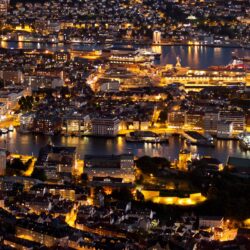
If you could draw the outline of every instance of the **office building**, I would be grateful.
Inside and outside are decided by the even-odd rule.
[[[132,182],[133,182],[135,178],[134,167],[134,156],[130,154],[125,154],[121,155],[106,155],[102,156],[90,155],[86,155],[84,159],[84,171],[88,176],[90,181],[92,181],[94,177],[105,177],[104,182],[109,180],[111,178],[122,178],[123,182],[127,183]]]
[[[110,118],[112,117],[98,117],[100,118],[96,118],[92,119],[92,135],[99,136],[103,136],[112,137],[117,136],[119,129],[120,120],[116,117]]]

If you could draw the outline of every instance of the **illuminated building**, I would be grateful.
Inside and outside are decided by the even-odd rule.
[[[204,114],[201,112],[196,112],[190,111],[185,114],[185,125],[190,126],[194,128],[202,128],[203,126],[203,120]]]
[[[47,24],[47,30],[50,34],[51,33],[59,32],[61,28],[60,25],[60,23],[58,22],[52,22],[49,20]]]
[[[178,167],[180,170],[187,171],[188,169],[188,163],[191,162],[191,152],[187,150],[183,149],[185,150],[181,150],[179,153],[179,156]]]
[[[153,34],[153,44],[160,44],[161,42],[161,32],[159,31],[154,31]]]
[[[23,73],[19,70],[2,70],[4,71],[0,71],[0,79],[2,79],[4,81],[9,81],[15,83],[22,83],[24,78]]]
[[[229,139],[233,137],[233,122],[227,121],[220,121],[219,123],[218,121],[217,130],[217,138],[224,139]]]
[[[217,132],[217,126],[219,118],[219,113],[217,112],[206,112],[204,115],[204,128],[205,132],[207,132],[211,134],[216,134]]]
[[[199,91],[207,87],[216,86],[242,86],[242,84],[247,84],[247,75],[245,72],[237,71],[231,71],[226,69],[222,70],[191,70],[187,68],[178,68],[177,66],[178,71],[174,73],[168,72],[162,72],[163,78],[167,85],[174,83],[172,82],[177,82],[183,84],[187,92],[188,91]]]
[[[195,193],[183,196],[179,192],[164,190],[163,191],[157,190],[151,190],[143,189],[141,191],[144,196],[145,201],[151,201],[155,203],[167,205],[189,206],[196,205],[205,201],[207,199],[200,193]]]
[[[88,191],[81,187],[72,185],[66,185],[48,184],[40,183],[38,184],[33,186],[31,190],[31,192],[36,194],[38,196],[43,196],[45,191],[46,192],[49,193],[55,196],[56,195],[58,195],[67,200],[74,201],[79,200],[83,195],[84,194]]]
[[[168,113],[168,124],[171,126],[180,127],[184,126],[185,122],[185,112],[181,111],[173,111]]]
[[[10,235],[9,235],[5,237],[3,242],[4,244],[4,245],[12,247],[10,248],[19,249],[29,249],[38,248],[38,249],[42,247],[43,246],[39,243],[32,241],[20,238]]]
[[[18,105],[18,102],[21,97],[26,95],[26,90],[24,89],[17,89],[7,90],[5,89],[0,91],[0,102],[5,104],[8,112],[9,111],[10,111]]]
[[[37,115],[34,119],[34,127],[33,131],[37,133],[41,133],[49,135],[52,135],[56,133],[61,130],[62,121],[61,119],[56,117],[53,115],[50,116],[42,114],[41,115]]]
[[[117,135],[118,134],[120,121],[118,118],[114,117],[115,118],[107,117],[98,117],[100,118],[96,118],[92,119],[91,124],[92,122],[92,130],[91,128],[92,135],[98,136],[102,136],[113,137]]]
[[[72,175],[72,173],[76,163],[76,148],[74,147],[56,147],[51,145],[47,145],[47,146],[41,149],[36,163],[36,168],[39,168],[44,169],[47,179],[55,181],[61,180],[63,178],[70,179]]]
[[[67,238],[68,232],[65,230],[55,230],[55,227],[54,227],[48,223],[44,224],[32,221],[32,222],[25,220],[27,219],[22,219],[17,221],[16,226],[16,236],[22,238],[34,241],[35,242],[42,244],[48,247],[51,247],[59,244],[63,246],[67,246],[68,236]]]
[[[34,113],[25,113],[27,114],[23,114],[20,118],[20,125],[19,129],[21,133],[26,133],[31,132],[33,128],[33,124],[35,115]]]
[[[102,156],[86,155],[84,161],[84,173],[86,173],[91,181],[95,177],[104,177],[107,179],[106,181],[110,182],[110,178],[122,178],[124,183],[129,182],[134,182],[135,177],[134,168],[134,156],[129,154],[125,154],[121,155],[112,155]],[[104,181],[105,183],[105,178]]]
[[[222,121],[232,122],[233,124],[233,133],[240,133],[244,132],[245,128],[245,116],[243,112],[236,111],[232,111],[228,110],[229,111],[223,111],[219,112],[219,120]]]
[[[118,92],[120,87],[120,82],[115,80],[109,80],[111,81],[106,81],[102,83],[101,82],[100,91],[103,92]]]
[[[71,114],[73,115],[66,115],[63,119],[63,132],[67,135],[79,135],[82,133],[80,132],[84,132],[88,131],[90,123],[90,120],[89,115],[75,114]]]
[[[70,60],[70,54],[69,52],[61,51],[57,51],[54,53],[54,57],[57,62],[65,63],[66,62]]]
[[[41,183],[41,181],[29,177],[11,176],[3,176],[1,177],[0,178],[0,190],[5,191],[13,191],[16,184],[17,183],[21,184],[24,186],[24,190],[27,191],[29,191],[31,187],[32,187],[36,184]]]
[[[211,216],[201,216],[199,219],[199,227],[206,227],[213,228],[217,227],[219,228],[223,227],[224,219],[223,217]]]

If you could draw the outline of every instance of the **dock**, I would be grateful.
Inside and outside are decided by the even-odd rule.
[[[214,146],[214,145],[213,141],[209,139],[201,134],[195,131],[184,131],[182,135],[186,139],[188,144],[194,145],[207,146]]]

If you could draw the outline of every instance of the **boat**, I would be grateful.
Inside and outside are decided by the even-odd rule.
[[[10,125],[8,129],[9,132],[13,132],[14,130],[14,129],[13,125]]]
[[[165,135],[160,135],[155,133],[151,131],[136,131],[134,132],[130,132],[130,133],[126,135],[126,141],[129,142],[134,143],[132,142],[149,143],[167,143],[168,141],[168,137]]]
[[[250,56],[243,56],[241,57],[237,55],[237,54],[233,52],[232,55],[233,60],[239,60],[243,62],[250,63]]]
[[[1,129],[0,130],[1,134],[7,134],[8,133],[8,129],[4,128],[3,128]]]
[[[239,137],[239,144],[242,149],[246,150],[250,150],[250,133],[244,133],[246,134],[241,134]]]
[[[141,55],[146,56],[158,58],[161,56],[161,53],[158,53],[153,51],[149,49],[139,49],[138,51]]]

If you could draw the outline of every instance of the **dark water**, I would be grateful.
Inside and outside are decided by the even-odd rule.
[[[250,50],[233,48],[219,47],[193,46],[153,46],[152,49],[153,51],[162,53],[160,60],[156,63],[163,65],[176,63],[176,58],[178,55],[181,59],[181,64],[192,68],[203,69],[213,65],[227,65],[231,61],[233,52],[240,56],[250,56]],[[14,49],[47,49],[55,51],[58,50],[65,50],[69,49],[80,50],[84,50],[103,49],[105,45],[101,45],[65,44],[58,44],[34,43],[12,42],[1,42],[0,47]]]
[[[232,54],[234,53],[240,56],[250,56],[250,50],[232,48],[212,47],[200,46],[163,46],[162,49],[162,55],[159,62],[163,65],[170,64],[176,64],[176,56],[180,57],[182,66],[198,69],[204,69],[210,66],[228,65],[232,59]]]
[[[46,145],[50,139],[56,146],[72,146],[77,147],[77,151],[81,159],[83,159],[85,154],[94,154],[98,155],[107,154],[118,154],[132,152],[136,155],[141,156],[145,155],[166,157],[172,160],[178,159],[179,150],[183,148],[184,142],[182,139],[176,136],[171,136],[169,140],[169,144],[159,144],[155,145],[147,143],[127,143],[123,137],[119,137],[115,139],[96,138],[88,137],[81,138],[75,137],[65,137],[57,136],[51,137],[40,135],[24,134],[20,134],[16,132],[12,132],[7,135],[0,136],[0,147],[3,147],[7,140],[7,148],[12,152],[24,154],[32,154],[37,155],[41,147]],[[189,148],[193,154],[199,154],[200,156],[209,155],[217,158],[223,162],[226,162],[228,156],[234,156],[250,158],[250,150],[248,152],[241,150],[237,141],[228,141],[218,140],[215,148],[190,146]]]

